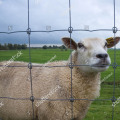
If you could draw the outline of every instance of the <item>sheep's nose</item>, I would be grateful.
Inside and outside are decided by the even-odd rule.
[[[97,54],[96,57],[100,59],[104,59],[108,57],[108,54]]]

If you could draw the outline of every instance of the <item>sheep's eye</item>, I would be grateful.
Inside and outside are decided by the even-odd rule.
[[[85,47],[84,46],[82,43],[78,43],[78,47],[81,48]]]
[[[107,42],[106,42],[104,47],[107,47]]]

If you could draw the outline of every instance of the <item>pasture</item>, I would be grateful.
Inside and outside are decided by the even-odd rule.
[[[70,54],[70,50],[64,51],[66,50],[54,49],[31,49],[31,61],[34,63],[46,63],[50,61],[67,60]],[[90,108],[86,117],[84,120],[112,120],[112,101],[108,100],[109,101],[105,100],[107,101],[94,101],[90,107]],[[101,86],[100,97],[97,99],[111,99],[113,95],[113,91],[114,75],[114,70],[112,66],[111,65],[107,71],[102,73],[102,75],[101,80],[103,81]],[[115,75],[115,85],[116,83],[115,92],[115,96],[116,98],[120,97],[120,68],[119,66],[116,68]],[[18,52],[18,50],[8,50],[10,51],[0,51],[0,61],[10,60],[12,56],[16,55]],[[19,50],[20,51],[23,53],[19,58],[15,59],[15,61],[22,61],[29,62],[29,53],[28,49],[26,50]],[[114,111],[114,120],[120,120],[120,103],[119,103],[115,106]],[[120,66],[120,50],[116,50],[116,62],[118,66],[119,64]],[[109,48],[108,52],[112,61],[112,65],[114,62],[114,50],[110,49]]]

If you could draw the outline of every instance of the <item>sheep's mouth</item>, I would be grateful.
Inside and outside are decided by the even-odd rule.
[[[91,65],[92,70],[99,72],[102,72],[108,69],[110,64],[109,61],[104,62],[102,61],[99,62],[95,64]]]
[[[90,66],[94,67],[103,68],[110,66],[109,65],[109,64],[95,64]]]
[[[92,65],[92,67],[99,68],[105,68],[109,67],[110,63],[110,62],[106,60],[102,60],[97,63]]]

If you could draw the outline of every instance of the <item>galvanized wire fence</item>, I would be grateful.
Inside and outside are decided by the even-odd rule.
[[[29,62],[28,66],[22,66],[24,65],[20,66],[18,65],[14,66],[10,65],[5,67],[28,67],[29,69],[30,77],[31,93],[31,94],[30,98],[18,98],[8,97],[4,97],[0,96],[0,99],[5,99],[18,100],[22,101],[23,100],[28,100],[26,101],[30,100],[32,104],[32,112],[33,120],[35,119],[34,110],[34,102],[35,100],[42,101],[40,100],[53,101],[70,101],[71,105],[71,119],[73,120],[73,113],[74,113],[73,109],[74,101],[82,100],[89,101],[110,101],[114,102],[116,101],[115,94],[115,85],[116,75],[115,77],[116,72],[116,68],[119,67],[120,67],[120,65],[117,65],[116,60],[116,45],[114,48],[114,63],[111,65],[108,66],[112,66],[114,70],[114,78],[113,93],[113,97],[109,99],[79,99],[80,98],[75,99],[73,96],[72,75],[72,68],[76,66],[90,66],[88,65],[74,65],[72,62],[72,54],[71,56],[71,60],[70,64],[65,66],[64,65],[58,66],[60,65],[56,66],[48,66],[46,65],[43,67],[69,67],[71,71],[70,70],[71,78],[71,97],[67,99],[47,99],[39,98],[35,98],[34,95],[32,80],[32,68],[35,67],[42,67],[44,66],[38,65],[32,65],[31,58],[31,46],[30,48],[31,42],[30,44],[31,40],[31,33],[34,32],[42,33],[45,32],[45,33],[52,32],[56,32],[67,31],[69,32],[70,40],[70,49],[71,47],[71,42],[72,32],[79,31],[89,32],[100,31],[109,31],[113,32],[114,36],[115,39],[115,37],[117,32],[120,31],[120,30],[118,30],[115,23],[116,23],[115,14],[115,0],[113,0],[114,12],[114,19],[113,28],[111,29],[100,29],[90,30],[78,29],[74,29],[72,28],[72,24],[71,19],[72,21],[71,14],[71,0],[69,0],[69,25],[68,29],[51,30],[49,31],[32,31],[30,28],[30,23],[29,12],[30,14],[29,9],[30,9],[29,4],[30,0],[27,0],[28,14],[28,26],[27,30],[23,31],[4,32],[0,32],[0,34],[11,34],[15,33],[13,34],[22,33],[26,33],[28,34],[29,50]],[[113,105],[112,112],[112,120],[114,119],[114,107]],[[3,67],[3,65],[0,65],[0,67]],[[70,52],[71,54],[72,50],[72,48]]]

